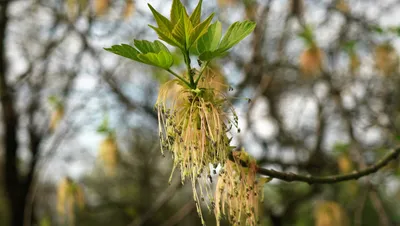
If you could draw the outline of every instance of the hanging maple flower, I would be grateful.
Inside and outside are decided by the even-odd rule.
[[[181,170],[182,181],[188,176],[195,179],[209,163],[214,164],[225,162],[230,150],[229,140],[226,134],[233,126],[237,127],[238,123],[238,118],[233,108],[223,93],[212,88],[213,83],[213,79],[205,79],[203,82],[199,83],[201,88],[194,90],[189,89],[181,85],[179,90],[174,92],[174,97],[168,100],[169,91],[173,85],[181,83],[177,80],[172,80],[163,85],[160,89],[159,97],[156,104],[158,112],[160,136],[162,151],[167,150],[172,152],[174,160],[174,167],[179,166]],[[228,117],[233,114],[233,121]],[[202,83],[205,86],[201,87]]]
[[[347,4],[346,0],[337,0],[336,3],[336,8],[342,12],[347,13],[349,13],[350,9],[348,3]]]
[[[97,16],[101,16],[105,14],[107,11],[109,7],[110,1],[108,0],[95,0],[94,3],[94,11]]]
[[[352,75],[356,75],[356,73],[358,70],[361,64],[361,62],[356,50],[357,41],[353,40],[351,40],[343,44],[342,48],[346,51],[349,58],[349,61],[348,66],[349,70]]]
[[[89,0],[64,0],[66,1],[66,5],[67,15],[68,19],[73,22],[87,9],[89,4]]]
[[[205,70],[204,74],[204,78],[200,81],[200,85],[204,87],[205,86],[206,86],[213,89],[217,92],[221,93],[225,93],[230,90],[229,89],[230,87],[231,86],[227,85],[227,81],[221,70],[221,68],[216,65],[211,65]]]
[[[353,164],[351,160],[349,155],[345,153],[344,153],[340,155],[339,155],[337,160],[337,164],[340,172],[343,173],[351,173],[349,172],[353,171]]]
[[[322,62],[323,54],[322,50],[318,47],[314,45],[307,49],[301,54],[300,59],[300,69],[304,76],[309,77],[313,77],[318,76],[321,71]]]
[[[259,210],[260,202],[263,201],[263,187],[265,183],[271,180],[271,178],[257,177],[257,167],[255,159],[251,157],[243,150],[232,152],[232,159],[228,160],[221,171],[220,171],[215,193],[215,207],[214,211],[217,219],[217,226],[222,216],[227,216],[228,220],[234,225],[249,225],[251,226],[259,224]]]
[[[51,117],[49,127],[50,131],[54,132],[55,131],[57,127],[64,115],[64,109],[61,105],[60,107],[57,107],[57,109],[53,111]]]
[[[173,57],[167,46],[157,40],[153,42],[145,40],[134,40],[133,45],[124,44],[114,45],[106,50],[129,59],[164,69],[176,78],[161,85],[156,104],[158,117],[161,148],[162,154],[166,151],[171,152],[173,159],[173,168],[171,176],[176,168],[180,169],[182,183],[188,178],[192,182],[193,194],[197,209],[203,225],[205,224],[201,213],[200,201],[212,198],[211,186],[207,183],[207,178],[211,178],[209,165],[225,164],[232,149],[228,135],[229,131],[235,127],[240,131],[238,127],[238,118],[232,105],[226,95],[227,86],[224,79],[215,72],[210,65],[210,61],[226,55],[229,50],[252,32],[255,28],[256,24],[250,21],[236,22],[229,26],[224,36],[222,36],[222,24],[217,21],[211,24],[214,14],[210,14],[205,20],[201,21],[202,0],[199,0],[196,7],[191,14],[187,13],[185,6],[178,0],[173,0],[170,19],[166,18],[149,4],[148,5],[153,14],[158,27],[149,25],[158,35],[159,39],[179,49],[182,53],[186,69],[186,73],[178,74],[171,69],[175,62]],[[192,68],[191,55],[196,55],[200,68]]]
[[[67,177],[62,179],[58,186],[57,193],[57,210],[59,214],[63,219],[64,223],[68,221],[70,225],[74,225],[74,221],[75,217],[74,213],[76,207],[83,209],[85,204],[85,200],[83,191],[82,187],[75,182],[71,178]]]
[[[386,43],[376,47],[374,52],[375,56],[375,64],[377,69],[385,75],[388,76],[397,72],[398,72],[399,60],[399,58],[395,49],[390,43]]]
[[[49,126],[49,130],[52,132],[54,132],[58,126],[60,122],[64,116],[64,106],[61,100],[60,100],[55,96],[50,96],[48,99],[49,102],[53,109],[51,115]]]
[[[119,158],[119,153],[117,144],[115,139],[115,135],[111,132],[101,143],[99,147],[99,160],[103,163],[106,174],[112,176],[110,175],[115,175],[116,168],[118,164]]]
[[[217,165],[226,161],[231,150],[230,140],[226,134],[233,128],[238,128],[238,118],[232,106],[225,95],[225,91],[229,89],[221,73],[214,69],[210,68],[205,71],[203,78],[199,80],[197,89],[193,90],[187,87],[178,80],[172,80],[164,84],[160,89],[159,96],[156,104],[158,111],[160,138],[162,151],[168,150],[172,153],[174,164],[173,168],[180,168],[182,184],[187,176],[192,182],[193,193],[199,215],[203,220],[201,211],[200,202],[205,198],[212,199],[212,192],[207,180],[210,176],[210,171],[209,164]],[[174,171],[174,169],[171,174],[171,178]]]
[[[361,64],[359,57],[356,53],[354,53],[350,55],[350,58],[349,67],[352,74],[355,74],[356,72],[359,68]]]
[[[125,20],[129,19],[133,14],[135,10],[135,2],[134,4],[133,0],[126,0],[126,4],[124,8],[124,11],[123,16]]]
[[[310,77],[315,77],[320,75],[322,67],[323,61],[323,52],[318,46],[315,39],[312,28],[308,26],[298,35],[304,40],[304,41],[307,47],[301,54],[299,59],[300,69],[302,73],[302,74],[305,78]]]
[[[317,226],[334,226],[338,225],[345,226],[349,225],[349,222],[346,214],[343,208],[338,203],[330,201],[323,201],[317,205],[315,211],[314,210],[315,224]]]
[[[235,0],[218,0],[217,2],[219,6],[219,7],[223,8],[222,7],[230,6],[235,4],[238,2]]]

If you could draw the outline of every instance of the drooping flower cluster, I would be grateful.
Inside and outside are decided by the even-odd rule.
[[[259,224],[259,207],[260,203],[263,199],[263,185],[271,179],[269,178],[258,178],[256,174],[257,172],[257,166],[255,160],[242,150],[240,151],[232,151],[232,160],[227,161],[224,168],[220,171],[215,194],[215,210],[214,210],[217,220],[217,225],[219,225],[219,220],[223,215],[227,216],[229,221],[234,225],[239,225],[243,222],[251,226]]]
[[[104,167],[104,168],[106,175],[111,176],[115,175],[117,167],[119,160],[119,152],[117,143],[115,137],[115,135],[111,134],[110,134],[100,143],[99,150],[99,154],[98,159],[99,157],[100,162]]]
[[[74,212],[75,214],[75,208],[77,207],[81,209],[84,208],[85,202],[84,194],[81,186],[79,185],[70,178],[66,177],[66,178],[62,179],[58,186],[57,193],[57,210],[59,214],[62,218],[63,223],[69,222],[69,225],[74,225],[75,217]]]
[[[221,84],[215,82],[214,77],[206,75],[199,85],[200,88],[193,90],[181,85],[179,80],[172,80],[164,84],[160,89],[159,97],[156,105],[158,110],[159,125],[162,150],[168,150],[172,152],[175,167],[180,166],[182,180],[188,177],[194,180],[205,170],[210,174],[208,164],[216,164],[225,162],[230,150],[229,138],[226,134],[233,126],[237,126],[238,118],[233,108],[223,93],[214,87]],[[229,114],[232,114],[234,119],[230,121]]]
[[[334,226],[338,225],[345,226],[349,225],[349,221],[345,211],[341,205],[335,202],[331,201],[322,201],[317,205],[314,211],[315,223],[316,226]]]

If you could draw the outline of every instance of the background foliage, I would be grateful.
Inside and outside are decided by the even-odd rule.
[[[191,194],[190,184],[181,185],[177,177],[168,185],[171,166],[170,158],[163,158],[159,150],[157,119],[154,106],[159,85],[166,81],[169,75],[158,69],[123,59],[104,51],[103,47],[118,43],[128,43],[134,38],[155,40],[157,35],[145,25],[154,23],[147,1],[166,16],[169,1],[47,0],[2,0],[0,10],[0,83],[2,118],[2,149],[0,153],[0,225],[7,225],[41,225],[200,225]],[[318,1],[314,0],[220,0],[204,2],[204,14],[215,12],[224,30],[234,21],[248,19],[257,22],[257,27],[251,36],[234,48],[229,55],[211,66],[223,76],[233,89],[229,93],[238,111],[241,133],[235,134],[234,142],[254,155],[262,166],[284,171],[315,175],[328,175],[361,169],[377,161],[390,149],[398,146],[400,133],[400,77],[398,60],[400,21],[397,15],[400,8],[399,1],[331,0]],[[375,174],[358,180],[331,185],[311,185],[296,182],[288,183],[275,180],[265,186],[262,225],[400,225],[400,174],[399,159]],[[63,203],[67,214],[57,213],[57,198],[60,193],[60,183],[67,176],[74,182],[74,186],[67,187],[65,194],[75,194],[76,186],[83,190],[85,207]],[[196,1],[183,1],[190,11],[196,6]],[[213,225],[215,221],[212,214],[205,217],[208,225]],[[177,53],[172,52],[176,64],[182,61]],[[72,203],[78,203],[77,195],[72,195],[70,199]],[[111,138],[105,147],[103,141]],[[251,98],[250,104],[245,98]]]

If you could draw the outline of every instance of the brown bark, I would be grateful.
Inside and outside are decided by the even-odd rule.
[[[1,117],[3,128],[3,149],[5,152],[5,159],[3,174],[4,172],[5,190],[9,208],[10,216],[10,225],[15,226],[23,226],[24,222],[25,206],[33,176],[36,163],[36,159],[35,159],[38,148],[38,140],[36,136],[31,136],[31,145],[33,156],[33,160],[31,161],[30,170],[26,176],[21,176],[18,167],[18,159],[17,155],[18,147],[18,139],[17,134],[18,130],[19,118],[15,108],[15,97],[12,91],[12,89],[7,82],[7,67],[6,48],[7,24],[8,20],[7,11],[10,0],[0,0],[0,99],[2,111]]]

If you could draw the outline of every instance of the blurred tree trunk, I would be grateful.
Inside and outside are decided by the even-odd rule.
[[[17,155],[18,145],[18,139],[17,134],[19,117],[15,109],[15,97],[6,77],[7,73],[6,44],[7,22],[8,18],[7,11],[10,0],[0,0],[0,37],[1,41],[0,48],[0,99],[2,111],[3,139],[3,149],[5,153],[4,175],[6,196],[8,200],[8,207],[10,215],[10,225],[15,226],[20,226],[24,225],[25,207],[31,183],[33,178],[35,165],[36,165],[36,155],[38,147],[38,140],[30,132],[31,143],[32,159],[27,176],[22,176],[18,170],[18,159]]]

